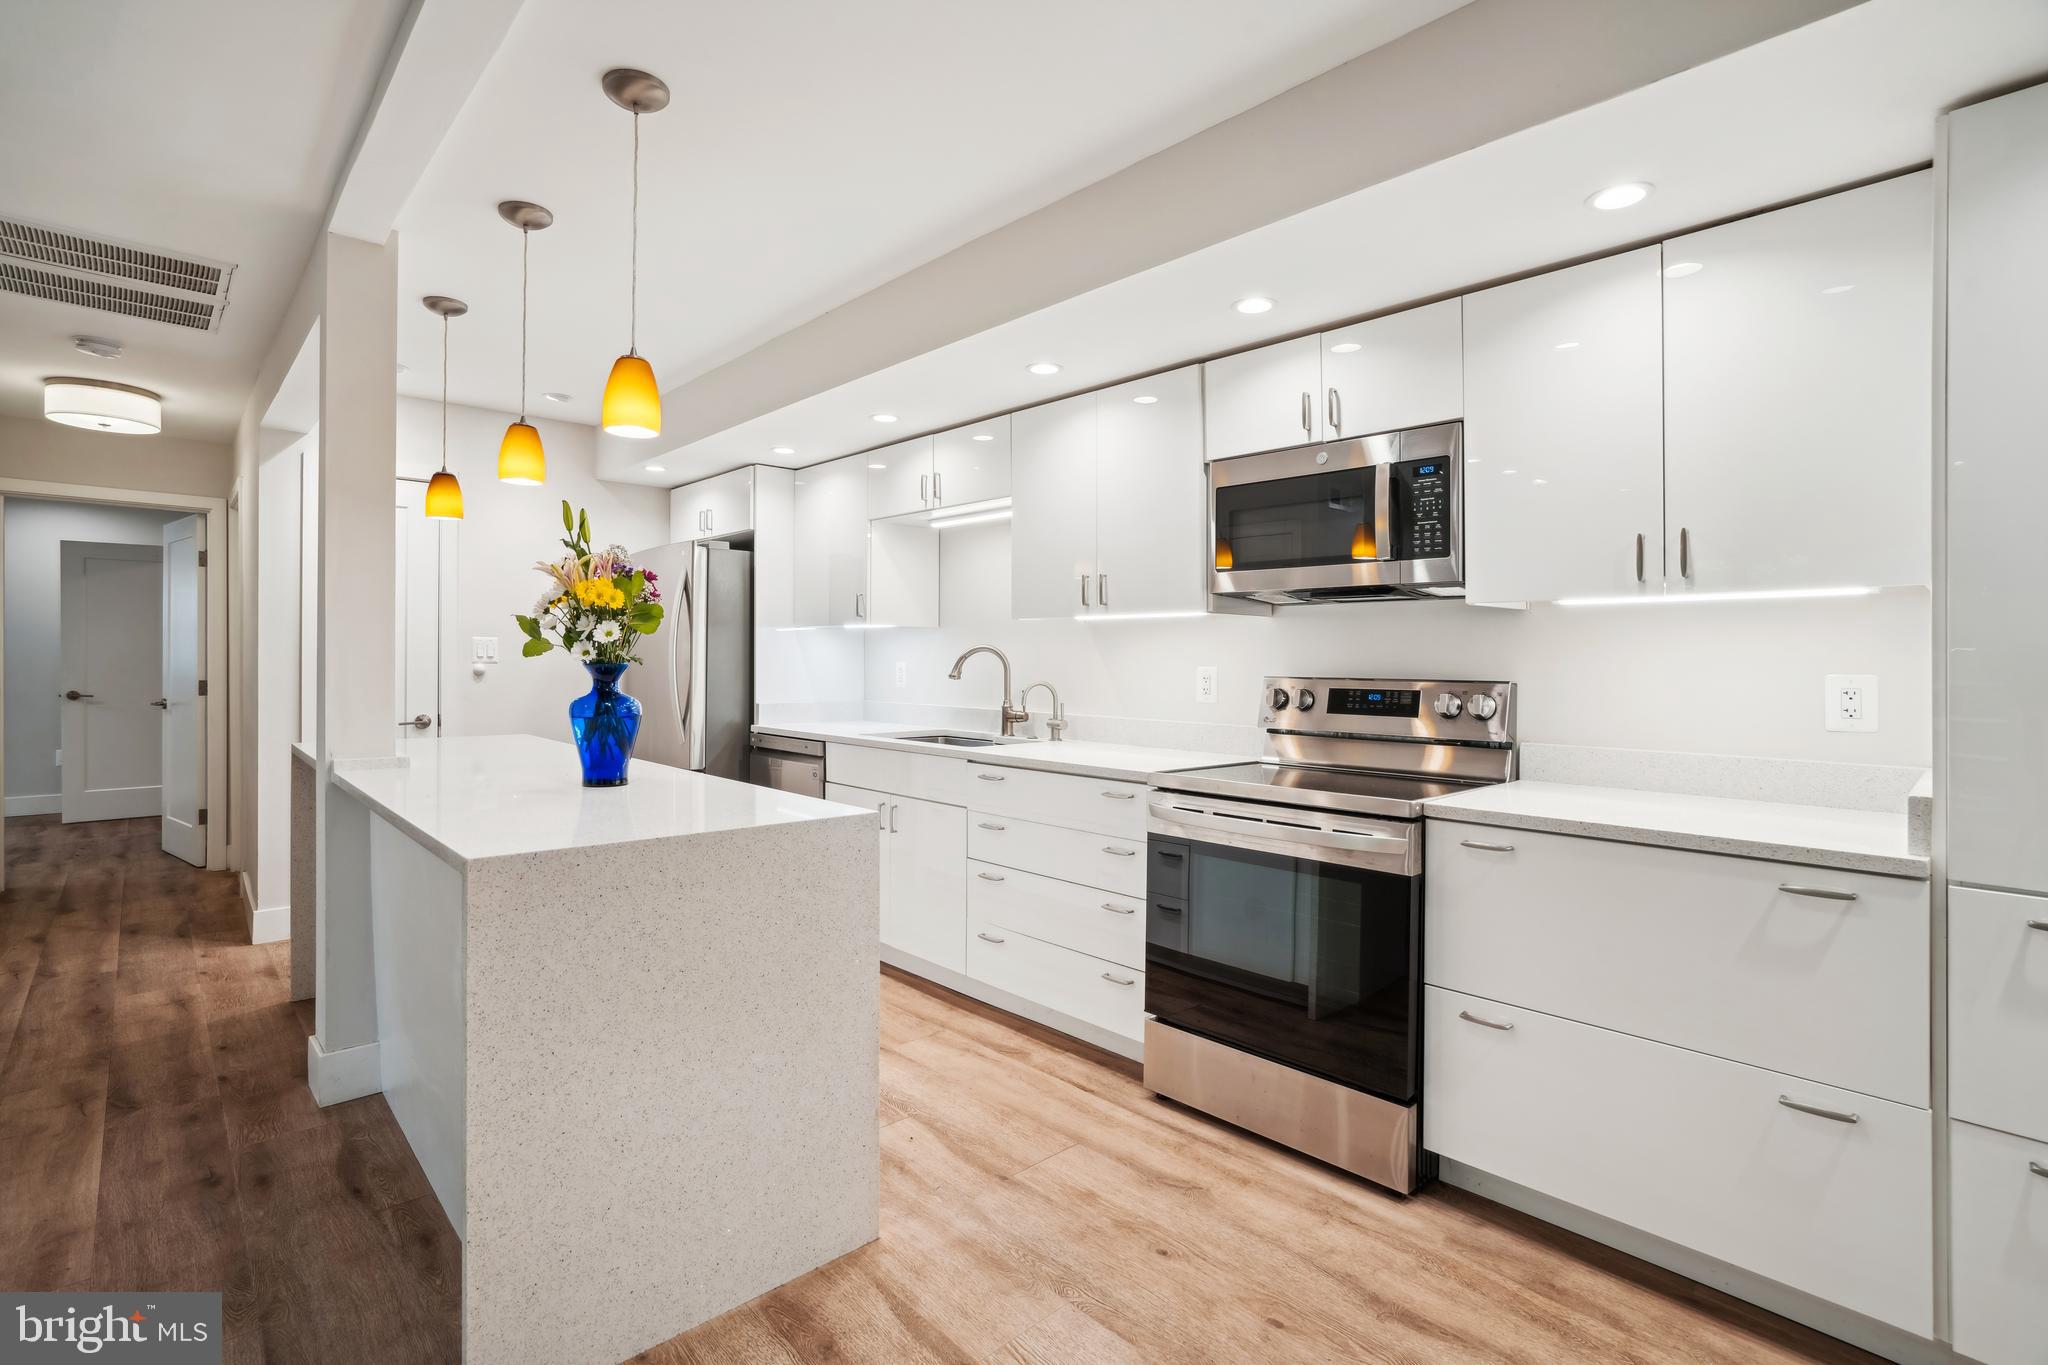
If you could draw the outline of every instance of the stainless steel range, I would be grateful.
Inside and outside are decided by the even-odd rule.
[[[1423,803],[1428,799],[1515,776],[1515,689],[1511,683],[1268,677],[1258,718],[1267,738],[1261,761],[1162,776],[1150,797],[1145,1062],[1147,1088],[1400,1191],[1409,1193],[1427,1180],[1420,1143]]]

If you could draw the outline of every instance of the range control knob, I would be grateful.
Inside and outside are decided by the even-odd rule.
[[[1312,690],[1304,688],[1297,693],[1296,704],[1298,709],[1305,712],[1313,710],[1316,704],[1316,695]]]
[[[1437,696],[1432,708],[1438,716],[1447,719],[1454,719],[1463,711],[1463,703],[1457,695],[1450,693],[1444,693]]]
[[[1291,694],[1287,688],[1276,687],[1271,690],[1269,701],[1271,709],[1277,712],[1285,709],[1289,706],[1291,699]]]
[[[1498,703],[1495,697],[1488,693],[1472,693],[1467,700],[1467,706],[1471,715],[1482,721],[1491,719],[1498,710]]]

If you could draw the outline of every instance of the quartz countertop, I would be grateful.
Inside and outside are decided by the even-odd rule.
[[[626,787],[583,788],[576,751],[568,743],[526,735],[407,739],[398,758],[338,761],[333,768],[333,784],[359,798],[458,869],[476,860],[691,836],[815,820],[874,817],[871,811],[643,761],[634,761]]]
[[[1929,878],[1929,860],[1910,851],[1907,814],[1813,806],[1542,781],[1514,781],[1429,800],[1424,810],[1429,818],[1582,836],[1920,879]]]
[[[905,735],[963,733],[944,726],[915,727],[898,722],[843,721],[802,721],[753,725],[753,732],[949,757],[973,762],[1143,783],[1158,774],[1255,761],[1246,755],[1102,743],[1082,740],[1061,741],[1022,739],[984,746],[958,747],[904,739]]]

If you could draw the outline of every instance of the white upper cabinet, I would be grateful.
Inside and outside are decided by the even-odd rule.
[[[867,452],[864,458],[868,473],[867,515],[870,519],[891,517],[932,507],[931,487],[934,439],[928,435]]]
[[[671,540],[677,542],[744,533],[754,529],[754,469],[748,466],[673,489],[671,495]]]
[[[1093,605],[1096,544],[1097,395],[1088,393],[1018,412],[1012,416],[1011,480],[1013,503],[1012,536],[1012,616],[1017,619],[1069,617],[1084,613]]]
[[[1203,458],[1202,377],[1200,367],[1192,366],[1098,392],[1094,482],[1096,586],[1094,610],[1111,614],[1204,611],[1207,603],[1207,482]]]
[[[939,532],[921,521],[876,521],[867,526],[867,590],[860,602],[860,622],[877,626],[932,627],[939,625]]]
[[[1462,300],[1450,299],[1321,334],[1323,440],[1336,440],[1457,420],[1463,413]]]
[[[867,458],[857,455],[796,471],[794,478],[793,591],[794,624],[801,626],[841,626],[861,622],[867,591]]]
[[[1206,362],[1204,366],[1206,457],[1211,460],[1325,440],[1322,350],[1321,337],[1307,336]]]
[[[1549,601],[1579,596],[1652,595],[1662,592],[1663,458],[1659,248],[1648,247],[1489,289],[1464,299],[1466,596],[1481,603]]]
[[[933,440],[931,507],[959,507],[1008,497],[1011,493],[1010,472],[1011,419],[1008,414],[939,434]]]
[[[1931,172],[1920,172],[1669,240],[1665,245],[1665,448],[1671,592],[1927,584],[1930,580],[1933,206]]]

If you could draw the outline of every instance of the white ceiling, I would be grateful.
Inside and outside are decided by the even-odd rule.
[[[746,463],[805,464],[1291,333],[1687,228],[1931,159],[1937,112],[1990,89],[2048,71],[2048,6],[2037,0],[1871,0],[1863,5],[1741,52],[1069,300],[653,458],[666,471],[643,480],[668,485]],[[1658,190],[1635,210],[1595,214],[1581,202],[1595,188],[1625,180],[1650,180]],[[1280,305],[1262,317],[1239,316],[1229,304],[1250,292],[1271,295]],[[1036,378],[1023,367],[1046,357],[1065,366],[1056,378]],[[893,427],[871,422],[877,410],[900,415]],[[772,456],[774,446],[794,447],[795,459]]]
[[[97,376],[161,391],[166,434],[208,440],[230,440],[261,361],[304,269],[338,173],[406,6],[404,0],[324,0],[313,4],[258,0],[28,0],[8,5],[0,74],[0,212],[237,265],[228,310],[218,330],[208,333],[0,293],[0,412],[26,416],[41,412],[40,380],[51,373]],[[69,337],[83,332],[122,342],[126,357],[104,362],[74,352]]]
[[[606,370],[626,345],[630,117],[604,98],[597,81],[609,66],[638,65],[665,78],[676,96],[667,111],[643,118],[639,345],[668,389],[912,268],[1461,6],[1466,0],[1292,0],[1278,6],[1235,0],[1040,0],[1029,6],[914,0],[852,5],[819,0],[679,6],[664,0],[614,0],[597,23],[582,0],[529,0],[400,218],[400,393],[438,396],[440,324],[413,301],[426,293],[452,293],[472,306],[452,327],[450,393],[455,401],[502,409],[518,405],[518,234],[495,216],[499,199],[527,198],[553,209],[557,224],[533,237],[528,405],[546,415],[594,424]],[[566,405],[541,400],[549,390],[571,394]]]

